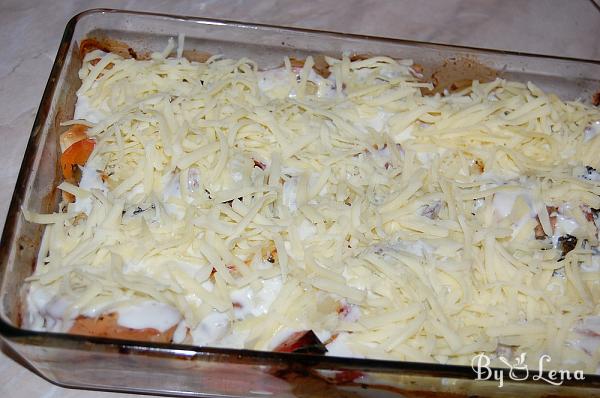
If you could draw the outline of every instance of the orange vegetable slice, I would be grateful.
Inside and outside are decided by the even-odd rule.
[[[74,143],[63,152],[60,159],[61,167],[66,181],[73,182],[76,180],[75,176],[78,171],[77,166],[85,165],[86,162],[93,150],[96,142],[92,139],[84,139]]]

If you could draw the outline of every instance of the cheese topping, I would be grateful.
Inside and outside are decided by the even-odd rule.
[[[311,56],[301,68],[293,68],[287,58],[282,68],[262,72],[252,59],[234,60],[216,56],[201,64],[167,56],[176,44],[146,60],[125,59],[97,51],[87,54],[79,74],[82,81],[75,116],[91,125],[87,133],[97,144],[83,171],[74,201],[54,216],[24,212],[30,221],[47,224],[37,268],[29,281],[27,328],[67,331],[66,320],[97,310],[119,312],[119,324],[136,329],[154,325],[140,314],[160,307],[158,331],[178,324],[174,339],[195,344],[266,349],[291,330],[316,330],[332,339],[327,345],[332,355],[466,364],[478,352],[494,353],[507,345],[527,354],[534,364],[543,352],[594,370],[600,353],[576,345],[576,325],[597,314],[600,291],[595,265],[598,240],[594,209],[600,208],[600,182],[580,171],[599,166],[600,139],[596,133],[600,112],[579,102],[565,102],[533,85],[497,79],[445,95],[423,96],[420,88],[429,87],[411,74],[412,61],[378,57],[357,61],[326,57],[331,74],[326,79],[315,73]],[[563,254],[568,235],[577,241]]]

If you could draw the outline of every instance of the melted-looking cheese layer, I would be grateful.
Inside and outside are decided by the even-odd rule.
[[[494,353],[507,345],[527,354],[534,365],[542,352],[575,367],[596,368],[600,352],[576,344],[584,320],[598,314],[600,291],[596,263],[597,227],[586,219],[585,208],[600,208],[600,186],[596,178],[584,178],[584,166],[599,167],[600,138],[587,127],[600,118],[600,112],[578,102],[565,102],[533,85],[499,79],[443,96],[423,96],[420,89],[429,85],[418,81],[410,69],[412,62],[379,57],[358,61],[327,58],[332,74],[326,79],[314,73],[310,57],[302,68],[293,69],[287,59],[283,68],[261,72],[253,61],[214,57],[202,64],[180,58],[165,58],[172,48],[143,62],[94,51],[86,56],[81,71],[76,116],[92,126],[87,133],[97,141],[76,194],[76,200],[54,216],[24,212],[30,220],[47,224],[35,274],[30,279],[26,327],[63,331],[77,315],[118,311],[124,325],[154,325],[126,305],[163,306],[169,320],[156,323],[162,331],[178,324],[175,340],[207,345],[268,349],[291,330],[313,329],[333,338],[328,346],[334,355],[465,364],[478,352]],[[559,237],[567,233],[578,238],[577,246],[560,261]],[[533,237],[538,217],[547,239]],[[556,228],[546,206],[558,207]],[[109,176],[105,183],[93,173],[97,169]]]

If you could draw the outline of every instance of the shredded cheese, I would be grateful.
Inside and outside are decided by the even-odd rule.
[[[598,167],[598,136],[586,136],[583,131],[600,117],[600,111],[578,102],[565,102],[535,86],[500,79],[487,83],[476,82],[460,92],[424,97],[419,88],[428,87],[411,74],[412,61],[378,57],[352,62],[348,57],[326,58],[331,74],[327,79],[315,74],[311,57],[298,69],[286,57],[283,68],[263,71],[250,59],[231,60],[218,55],[201,64],[183,59],[183,35],[148,60],[134,60],[97,52],[87,55],[80,71],[79,101],[91,107],[92,117],[79,110],[97,144],[78,187],[65,182],[58,188],[75,196],[77,201],[55,214],[37,214],[23,209],[27,221],[47,224],[35,272],[29,280],[32,304],[38,290],[68,300],[71,312],[85,315],[110,311],[134,299],[159,301],[180,311],[190,342],[264,349],[279,331],[314,329],[342,336],[332,349],[348,344],[355,356],[367,355],[385,359],[440,361],[465,365],[479,351],[494,353],[504,343],[532,357],[551,351],[566,360],[579,322],[598,313],[598,281],[580,268],[596,257],[597,229],[590,209],[600,206],[600,183],[584,167]],[[579,244],[561,260],[561,250],[568,235],[556,232],[567,227]],[[577,365],[595,369],[594,356],[576,355]],[[108,178],[88,185],[97,169]],[[359,319],[343,318],[354,307]],[[176,46],[176,58],[168,58]]]

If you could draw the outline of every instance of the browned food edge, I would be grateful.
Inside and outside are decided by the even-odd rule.
[[[153,328],[136,329],[122,326],[118,324],[118,314],[112,312],[110,313],[101,315],[95,318],[80,316],[76,318],[68,333],[89,336],[104,337],[131,340],[143,341],[161,343],[171,343],[176,326],[174,326],[163,332]]]
[[[458,91],[468,87],[476,80],[482,83],[492,81],[500,75],[498,71],[483,64],[473,57],[463,56],[445,59],[440,65],[422,65],[417,63],[413,65],[412,69],[419,81],[433,84],[433,90],[422,89],[423,95],[433,95],[437,93],[443,93],[445,89],[451,92]],[[79,48],[81,59],[88,53],[96,49],[106,52],[113,52],[125,58],[132,58],[140,60],[148,59],[151,54],[147,51],[137,51],[123,42],[106,38],[86,38],[80,44]],[[313,70],[322,77],[327,78],[330,74],[324,54],[315,54]],[[205,62],[211,57],[210,53],[193,50],[183,50],[183,57],[190,61]],[[367,53],[355,53],[350,56],[351,61],[365,60],[376,55]],[[292,67],[301,67],[305,64],[303,59],[289,57]]]

